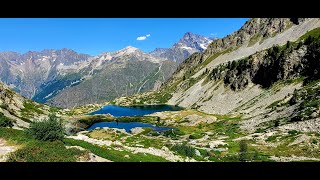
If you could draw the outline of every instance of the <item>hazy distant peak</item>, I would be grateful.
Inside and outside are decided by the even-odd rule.
[[[124,48],[118,51],[118,52],[122,51],[120,52],[132,53],[140,49],[137,48],[132,46],[128,46]]]

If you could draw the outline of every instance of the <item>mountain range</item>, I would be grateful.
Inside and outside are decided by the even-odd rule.
[[[169,78],[176,69],[177,65],[194,52],[202,52],[209,44],[212,40],[209,38],[188,32],[176,43],[170,48],[158,48],[154,51],[150,53],[145,53],[137,48],[130,46],[115,52],[106,52],[96,56],[85,55],[66,48],[59,50],[48,49],[39,52],[31,51],[24,54],[20,54],[15,52],[0,52],[0,80],[7,84],[17,92],[26,97],[41,103],[45,103],[59,107],[71,107],[94,103],[101,103],[118,97],[131,95],[135,93],[158,89],[163,82]]]
[[[132,161],[217,162],[320,161],[319,149],[320,130],[320,18],[251,18],[240,29],[222,38],[212,40],[206,49],[199,49],[195,53],[195,49],[205,42],[200,40],[197,46],[191,39],[189,46],[193,49],[185,60],[174,59],[183,55],[170,56],[177,46],[189,51],[184,40],[176,43],[172,48],[156,50],[150,53],[145,53],[138,49],[130,46],[115,52],[109,52],[93,57],[66,49],[58,50],[45,50],[41,52],[29,52],[23,55],[11,52],[2,53],[0,72],[7,85],[0,82],[0,151],[0,161],[86,161],[90,162],[103,161]],[[93,113],[106,108],[112,108],[111,112],[135,109],[139,112],[145,109],[157,107],[178,107],[178,111],[167,110],[141,116],[127,116],[115,117],[109,114],[97,114]],[[124,129],[100,126],[90,130],[101,122],[117,123],[149,124],[153,127],[169,127],[174,129],[157,131],[139,126],[132,128],[128,132]],[[36,136],[45,137],[54,135],[59,131],[64,138],[63,142],[36,140]],[[62,107],[70,107],[86,104],[80,107],[61,109],[35,102],[14,92],[12,88],[21,93],[25,93],[37,101]],[[60,128],[53,128],[54,114],[63,121],[59,123]],[[35,136],[30,136],[30,129],[36,129]],[[190,32],[182,38],[190,41]],[[83,150],[81,154],[71,154],[78,151]],[[49,114],[51,121],[41,121],[48,118]],[[113,105],[130,106],[128,107],[117,107]],[[102,104],[87,104],[99,102]]]

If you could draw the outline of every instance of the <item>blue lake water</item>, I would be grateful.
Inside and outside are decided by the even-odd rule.
[[[156,112],[169,111],[177,111],[182,110],[182,108],[178,106],[164,105],[155,105],[135,106],[131,106],[127,107],[123,106],[107,105],[102,108],[101,109],[91,113],[88,115],[103,114],[110,114],[114,116],[114,117],[129,116],[141,116],[151,114]]]
[[[104,127],[115,128],[124,129],[128,132],[130,132],[130,129],[137,127],[146,127],[151,128],[155,131],[164,131],[173,129],[174,128],[166,127],[161,127],[155,126],[151,124],[138,122],[103,122],[99,122],[101,123],[96,123],[94,124],[90,127],[87,129],[90,131],[98,127],[102,128]]]
[[[110,105],[106,105],[108,106],[105,106],[99,110],[91,113],[88,115],[103,114],[110,114],[115,117],[130,116],[141,116],[151,114],[156,112],[169,111],[177,111],[182,110],[182,108],[177,106],[165,105],[156,105],[134,106],[129,106],[129,107]],[[128,132],[130,132],[130,129],[137,127],[148,127],[153,129],[156,131],[163,131],[172,129],[174,128],[166,127],[161,127],[155,126],[151,124],[138,122],[100,122],[94,124],[90,127],[88,129],[89,131],[94,129],[98,127],[102,128],[104,127],[115,128],[124,129]]]

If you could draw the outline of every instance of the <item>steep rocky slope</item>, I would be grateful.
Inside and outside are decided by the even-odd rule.
[[[1,82],[0,83],[0,117],[1,121],[9,121],[13,123],[5,123],[10,125],[12,125],[16,127],[27,127],[29,126],[29,122],[36,120],[41,120],[47,118],[49,113],[52,112],[56,111],[56,109],[43,105],[36,103],[21,96],[16,93],[12,90],[6,85]]]
[[[239,60],[255,54],[252,58],[257,59],[251,63],[255,64],[260,61],[264,54],[263,50],[270,48],[275,45],[285,45],[289,41],[295,41],[307,32],[320,26],[320,21],[317,19],[305,19],[299,20],[299,25],[294,24],[290,19],[269,19],[251,19],[239,30],[232,34],[222,39],[219,39],[211,43],[206,51],[195,55],[185,60],[163,88],[165,89],[175,86],[179,87],[173,92],[173,96],[169,101],[170,104],[178,104],[182,106],[189,107],[208,98],[207,96],[213,96],[221,99],[220,103],[235,99],[225,93],[228,93],[227,89],[219,89],[219,88],[224,88],[224,86],[219,86],[216,81],[211,81],[208,83],[204,83],[208,74],[219,65],[230,61]],[[217,113],[228,113],[233,109],[221,107],[221,111],[211,107],[216,103],[206,101],[206,112]],[[250,46],[250,42],[257,36],[261,38],[265,37],[265,39],[258,40]],[[303,56],[302,49],[291,56],[298,58],[297,56]],[[254,95],[244,91],[234,92],[236,91],[230,91],[230,95],[236,93]],[[225,96],[217,96],[213,94],[218,91],[226,94]],[[237,103],[233,101],[229,103],[221,103],[227,105]],[[242,99],[247,100],[252,99],[249,97]],[[252,72],[258,69],[252,68]],[[237,76],[237,74],[233,74],[229,76]],[[249,84],[249,82],[239,82],[242,83]],[[267,75],[258,74],[265,77]],[[295,62],[290,60],[291,64]],[[233,86],[238,86],[238,84],[234,84]],[[261,53],[254,54],[259,51]]]

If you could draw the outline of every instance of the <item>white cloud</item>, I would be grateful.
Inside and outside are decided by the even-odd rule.
[[[144,36],[140,36],[136,38],[138,39],[135,39],[141,41],[146,39],[152,35],[148,34]]]
[[[139,36],[139,38],[138,36],[136,40],[144,40],[148,37],[144,36]]]

